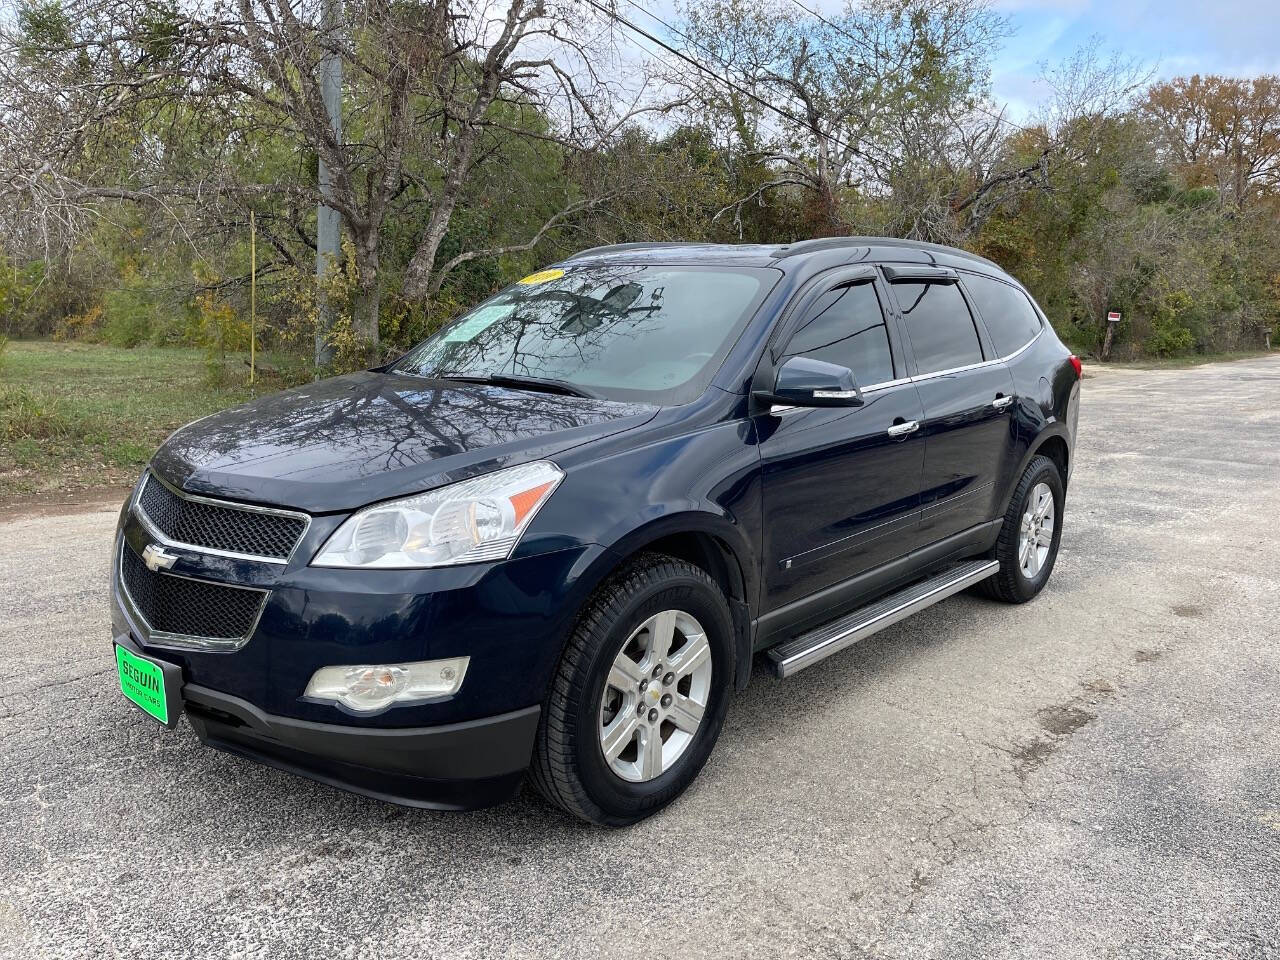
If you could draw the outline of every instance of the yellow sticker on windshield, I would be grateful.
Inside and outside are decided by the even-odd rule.
[[[549,269],[534,273],[525,277],[518,282],[524,285],[535,285],[550,281],[562,277],[565,272],[563,269]]]

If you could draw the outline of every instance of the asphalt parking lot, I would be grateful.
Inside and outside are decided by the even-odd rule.
[[[1049,589],[1030,606],[1009,607],[962,595],[784,682],[757,671],[750,688],[734,701],[719,746],[693,790],[657,818],[610,833],[569,820],[528,793],[502,808],[462,815],[400,809],[340,792],[200,747],[186,724],[166,733],[122,698],[115,681],[107,620],[108,553],[115,509],[15,519],[0,528],[0,957],[297,957],[935,957],[939,958],[1280,957],[1280,357],[1176,370],[1105,370],[1087,380],[1061,556]]]

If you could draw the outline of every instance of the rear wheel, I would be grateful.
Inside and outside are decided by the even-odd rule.
[[[592,822],[613,826],[632,823],[653,813],[680,794],[696,776],[709,755],[722,725],[733,667],[732,624],[724,597],[708,574],[691,563],[651,553],[639,557],[609,579],[590,600],[564,651],[539,728],[532,768],[532,781],[541,794],[567,811]]]
[[[1047,583],[1056,560],[1060,542],[1064,495],[1063,481],[1056,464],[1045,456],[1037,456],[1030,462],[1011,498],[994,552],[1000,566],[998,572],[978,586],[981,593],[1006,602],[1023,603],[1035,597]]]

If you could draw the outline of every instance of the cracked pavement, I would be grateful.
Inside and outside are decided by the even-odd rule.
[[[0,526],[0,957],[653,957],[871,957],[952,958],[1280,957],[1280,537],[1280,356],[1177,370],[1088,369],[1061,556],[1048,590],[1029,606],[1010,607],[962,594],[783,682],[757,669],[750,688],[735,699],[715,755],[687,795],[654,819],[618,832],[572,822],[527,792],[505,807],[464,815],[405,810],[324,787],[199,746],[186,723],[166,733],[119,695],[109,641],[106,580],[115,509],[17,519]]]

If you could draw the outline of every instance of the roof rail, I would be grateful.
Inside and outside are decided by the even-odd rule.
[[[631,242],[593,247],[578,252],[564,259],[570,261],[594,255],[632,250],[667,248],[676,247],[707,246],[711,244],[673,241],[675,242]]]
[[[962,249],[928,242],[887,237],[851,236],[819,238],[799,241],[772,247],[772,256],[780,259],[828,250],[858,247],[894,247],[934,252],[977,262],[1003,270],[1000,266],[989,259]],[[569,262],[592,256],[633,251],[673,248],[730,248],[736,245],[699,242],[670,241],[666,242],[630,242],[592,247],[573,254],[559,262]]]
[[[972,260],[1002,269],[999,265],[984,257],[965,250],[929,242],[885,237],[852,236],[821,238],[799,241],[778,247],[777,254],[778,259],[819,251],[849,247],[876,246],[926,250]]]

